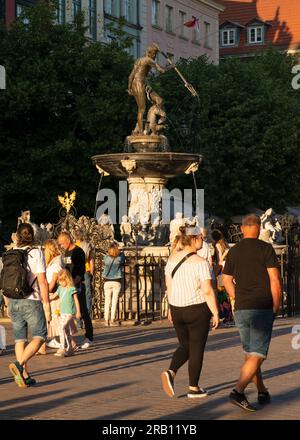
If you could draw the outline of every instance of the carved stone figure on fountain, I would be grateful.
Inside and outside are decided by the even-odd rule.
[[[131,224],[127,215],[123,215],[125,216],[122,216],[122,222],[120,226],[120,231],[122,239],[123,242],[125,246],[127,246],[133,243],[132,236],[132,228]]]
[[[281,226],[272,208],[269,208],[261,217],[261,230],[259,238],[264,241],[271,243],[280,243],[283,241],[282,230]]]

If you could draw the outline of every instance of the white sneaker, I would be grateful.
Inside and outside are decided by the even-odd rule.
[[[50,348],[59,349],[60,347],[60,343],[55,339],[53,339],[48,342],[46,342],[46,346]]]
[[[93,343],[93,341],[88,340],[90,339],[85,339],[83,345],[82,344],[81,349],[88,349]]]

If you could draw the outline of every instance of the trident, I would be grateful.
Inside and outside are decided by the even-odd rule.
[[[174,66],[174,69],[176,72],[180,77],[184,83],[185,86],[189,91],[193,97],[199,96],[196,90],[194,88],[185,78],[176,66],[175,66],[167,55],[168,54],[164,53],[157,45],[157,47],[161,54],[165,57],[167,61],[170,65]]]

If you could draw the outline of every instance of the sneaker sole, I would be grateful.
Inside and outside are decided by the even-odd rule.
[[[208,393],[205,393],[200,395],[188,394],[187,393],[187,397],[191,399],[196,399],[203,398],[208,396]]]
[[[164,390],[166,394],[170,397],[174,397],[175,393],[171,383],[170,384],[169,376],[166,372],[162,372],[164,373],[161,373],[161,377],[163,390]]]
[[[23,388],[27,388],[27,386],[23,378],[20,374],[20,373],[18,369],[14,363],[10,363],[12,364],[9,364],[9,369],[14,378],[15,382],[19,387]]]
[[[230,398],[231,399],[229,399],[231,403],[246,411],[250,412],[254,412],[258,411],[254,408],[247,408],[234,400]]]

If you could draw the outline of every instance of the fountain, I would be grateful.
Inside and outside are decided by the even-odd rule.
[[[128,93],[135,98],[138,110],[136,127],[126,139],[123,153],[97,155],[92,157],[93,162],[101,173],[127,179],[130,196],[130,203],[127,222],[132,223],[132,232],[135,236],[135,243],[143,247],[156,245],[163,246],[168,243],[168,233],[163,229],[161,207],[163,193],[167,180],[184,173],[195,172],[202,160],[201,155],[196,154],[172,152],[167,138],[161,133],[165,127],[166,114],[163,105],[163,100],[148,84],[146,78],[152,68],[162,73],[172,68],[179,74],[185,85],[193,96],[197,96],[197,92],[193,88],[156,44],[152,44],[147,50],[146,55],[136,60],[128,81]],[[154,61],[159,50],[167,59],[169,66],[165,69]],[[144,120],[147,100],[151,103],[145,123]],[[126,235],[127,244],[131,239]]]

